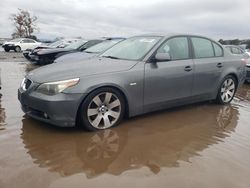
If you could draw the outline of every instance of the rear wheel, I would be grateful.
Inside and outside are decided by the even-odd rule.
[[[88,95],[82,104],[80,108],[79,119],[80,117],[80,122],[87,130],[91,131],[107,129],[114,126],[118,125],[119,123],[122,119],[124,115],[125,108],[125,104],[124,99],[120,92],[115,89],[111,88],[108,88],[104,87],[106,88],[101,88],[96,90]]]
[[[229,75],[225,77],[220,87],[217,97],[216,102],[220,104],[227,104],[231,102],[235,94],[237,86],[237,82],[235,78],[233,76]]]
[[[21,51],[21,47],[20,46],[16,46],[15,48],[15,52],[20,52]]]

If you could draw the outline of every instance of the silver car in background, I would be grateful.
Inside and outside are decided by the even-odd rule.
[[[244,81],[246,72],[245,69],[245,63],[237,56],[231,54],[215,41],[205,37],[193,35],[187,35],[146,35],[131,37],[119,43],[106,51],[98,57],[81,61],[69,63],[58,63],[39,68],[27,74],[18,90],[18,96],[23,110],[27,115],[39,120],[59,126],[69,127],[77,125],[81,125],[91,131],[110,128],[118,124],[126,116],[131,117],[145,113],[200,101],[214,100],[220,104],[225,104],[230,103],[234,96],[237,89]]]
[[[250,52],[244,50],[244,48],[243,50],[241,46],[231,45],[224,45],[225,48],[229,50],[232,54],[242,56],[243,59],[244,57],[246,64],[246,71],[247,71],[245,80],[247,81],[245,82],[250,82]]]

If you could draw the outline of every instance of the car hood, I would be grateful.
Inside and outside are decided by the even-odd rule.
[[[18,42],[5,42],[3,45],[16,44]]]
[[[42,67],[36,69],[30,72],[26,77],[37,83],[41,83],[57,81],[70,79],[75,78],[82,78],[87,76],[98,75],[116,72],[125,71],[131,69],[136,63],[137,65],[137,61],[117,60],[108,58],[104,58],[97,57],[89,59],[88,59],[81,61],[77,61],[70,63],[56,63],[52,64]]]
[[[98,55],[94,53],[78,52],[71,52],[73,53],[66,54],[62,56],[61,56],[54,61],[57,63],[68,62],[68,63],[76,61],[78,61],[90,58]]]
[[[75,49],[65,48],[51,48],[49,49],[43,49],[38,52],[38,55],[44,55],[49,54],[58,53],[72,51]]]

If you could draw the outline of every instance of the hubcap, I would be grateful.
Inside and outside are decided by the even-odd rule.
[[[114,125],[119,118],[121,113],[121,105],[120,101],[116,95],[112,93],[108,92],[104,92],[99,94],[93,98],[88,107],[87,113],[88,119],[91,125],[96,128],[99,129],[105,129],[110,127]]]
[[[235,91],[235,85],[234,81],[230,78],[228,79],[226,79],[223,84],[221,90],[221,97],[222,101],[226,103],[227,102],[231,101],[234,95]]]

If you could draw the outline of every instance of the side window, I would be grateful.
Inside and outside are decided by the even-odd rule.
[[[22,40],[22,43],[28,43],[28,41],[29,40],[26,39]]]
[[[242,54],[241,50],[235,47],[232,47],[232,53],[235,54]]]
[[[23,43],[34,43],[34,41],[29,39],[25,39],[24,38]]]
[[[220,57],[223,56],[223,50],[222,49],[218,44],[214,43],[213,42],[214,52],[215,50],[215,55],[216,57]],[[230,50],[230,49],[229,48],[229,50]]]
[[[35,43],[35,41],[28,39],[29,43]]]
[[[176,37],[168,40],[159,48],[157,52],[161,53],[165,53],[167,52],[169,53],[172,60],[178,60],[187,59],[189,58],[189,54],[188,41],[187,37]]]
[[[196,37],[192,37],[192,39],[191,39],[193,44],[194,52],[196,58],[205,58],[214,57],[214,52],[213,48],[212,43],[210,40],[202,38]]]

